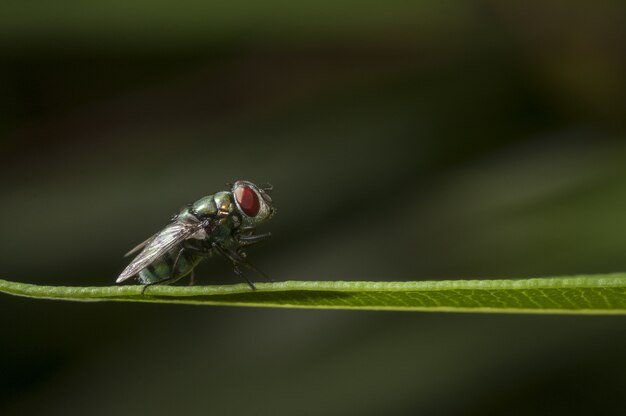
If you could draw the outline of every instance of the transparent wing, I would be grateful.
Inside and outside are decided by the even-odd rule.
[[[142,243],[141,243],[137,245],[125,254],[124,253],[124,257],[127,257],[139,251],[145,247],[158,233],[143,241]]]
[[[156,260],[162,255],[181,242],[191,237],[203,227],[201,222],[188,223],[178,222],[174,222],[167,226],[154,236],[139,246],[146,245],[138,256],[127,266],[115,282],[119,283],[133,276]]]

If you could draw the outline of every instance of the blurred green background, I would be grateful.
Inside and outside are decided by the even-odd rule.
[[[626,271],[626,118],[626,6],[621,2],[546,1],[542,3],[483,1],[292,2],[268,1],[209,2],[29,1],[2,0],[0,8],[0,277],[24,282],[61,285],[110,285],[128,262],[121,255],[164,225],[182,205],[223,188],[225,182],[242,178],[275,185],[274,199],[279,212],[264,229],[273,231],[273,241],[249,251],[252,261],[276,279],[415,280],[458,278],[505,278]],[[626,402],[626,322],[623,317],[534,316],[252,309],[132,304],[85,304],[0,297],[0,414],[56,414],[375,415],[489,415],[620,414]],[[215,258],[199,268],[200,284],[238,282],[225,262]]]

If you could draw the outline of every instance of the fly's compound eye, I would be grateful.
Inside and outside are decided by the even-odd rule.
[[[249,217],[255,217],[259,213],[260,207],[260,203],[259,198],[257,194],[254,190],[247,186],[238,186],[234,191],[234,195],[238,204],[242,212]]]

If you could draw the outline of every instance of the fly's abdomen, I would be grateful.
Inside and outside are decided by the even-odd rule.
[[[201,258],[185,251],[180,255],[177,262],[176,261],[180,248],[176,247],[166,253],[150,265],[143,269],[138,274],[138,279],[142,284],[146,284],[162,282],[173,283],[191,272],[194,267],[198,264]],[[175,262],[177,267],[172,271]]]

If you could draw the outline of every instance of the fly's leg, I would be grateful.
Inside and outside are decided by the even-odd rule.
[[[172,266],[171,267],[171,276],[174,277],[175,275],[177,266],[180,258],[182,254],[185,249],[184,247],[181,247],[178,253]]]
[[[194,286],[196,283],[195,275],[195,271],[192,269],[190,276],[190,279],[189,286]]]
[[[141,291],[141,295],[143,296],[147,288],[150,286],[165,284],[174,283],[177,279],[178,278],[171,277],[166,279],[155,282],[148,283],[143,286]]]
[[[247,254],[244,250],[244,248],[240,246],[241,247],[236,250],[235,254],[237,254],[241,260],[241,263],[253,270],[263,277],[266,281],[270,282],[274,282],[274,280],[258,269],[247,260]]]
[[[230,251],[223,248],[214,242],[212,245],[215,250],[220,254],[230,261],[233,266],[233,270],[237,275],[245,280],[252,290],[255,290],[256,288],[254,284],[251,281],[238,267],[240,263],[237,258],[238,256],[234,253]]]
[[[239,236],[239,246],[236,253],[244,264],[262,276],[266,280],[269,282],[273,282],[274,280],[260,270],[255,267],[246,259],[246,253],[243,251],[245,248],[258,243],[272,237],[272,233],[264,233],[266,234],[249,235],[243,236]]]
[[[230,251],[228,251],[228,254],[233,257],[235,261],[239,264],[247,267],[263,277],[266,280],[271,282],[273,280],[262,271],[252,264],[243,256],[236,252]]]
[[[244,280],[245,280],[252,290],[256,290],[256,288],[255,286],[247,276],[239,269],[237,265],[234,265],[233,271],[234,269],[235,274]]]
[[[213,242],[213,248],[219,253],[230,261],[234,268],[235,273],[239,276],[244,278],[251,288],[255,290],[255,287],[249,279],[244,275],[239,266],[244,266],[254,271],[265,278],[265,279],[270,280],[268,276],[260,270],[250,263],[250,262],[234,251],[228,250]]]
[[[242,235],[238,237],[238,241],[239,247],[247,247],[258,243],[262,241],[266,240],[272,236],[272,234],[268,232],[268,233],[261,234],[255,235]]]
[[[249,263],[246,259],[246,254],[244,251],[244,249],[250,246],[271,238],[272,234],[268,232],[263,234],[253,235],[240,235],[237,240],[238,242],[238,248],[236,251],[243,263],[254,270],[262,276],[269,282],[273,282],[273,280]]]

